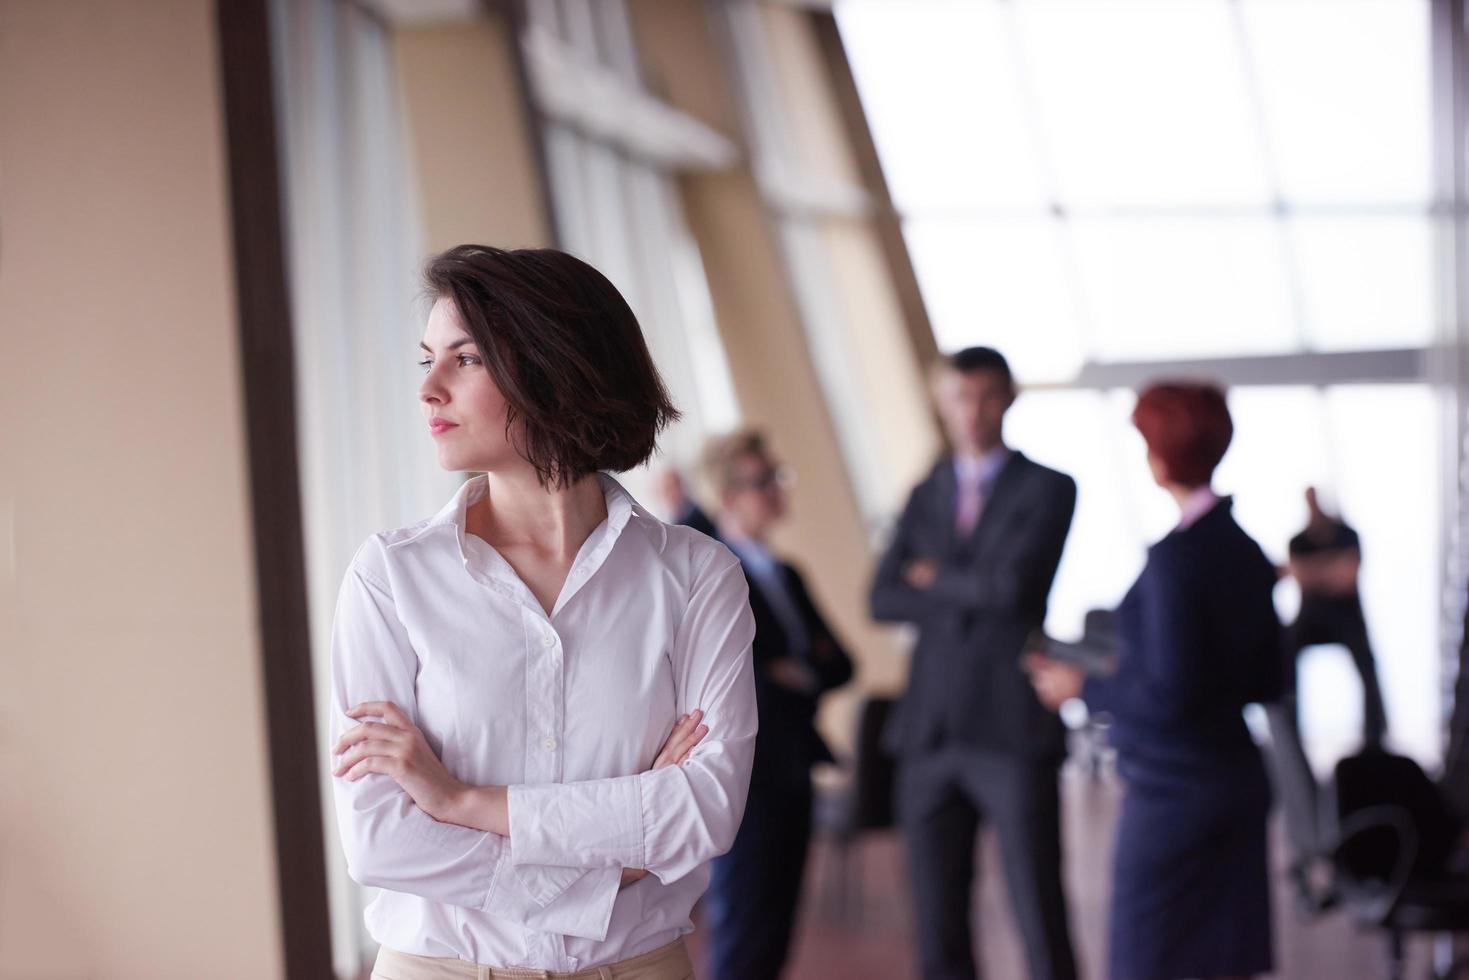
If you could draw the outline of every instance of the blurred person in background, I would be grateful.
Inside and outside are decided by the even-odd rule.
[[[788,511],[784,486],[788,472],[776,463],[761,433],[747,429],[709,440],[700,467],[718,502],[712,519],[720,540],[738,556],[747,577],[756,630],[753,653],[759,724],[747,809],[731,850],[714,862],[712,880],[704,904],[711,932],[710,975],[714,980],[775,980],[785,963],[796,917],[811,830],[813,803],[811,769],[817,763],[835,761],[814,723],[820,696],[852,679],[852,662],[811,597],[798,570],[772,553],[768,537]],[[681,509],[686,518],[698,518],[698,506],[688,502]]]
[[[1297,716],[1297,663],[1300,652],[1306,647],[1321,644],[1340,644],[1347,649],[1360,676],[1363,693],[1364,739],[1368,749],[1380,747],[1387,729],[1385,709],[1367,631],[1358,585],[1361,555],[1358,533],[1341,519],[1328,514],[1321,508],[1315,488],[1306,488],[1305,497],[1308,510],[1308,525],[1289,542],[1288,570],[1300,585],[1300,611],[1286,632],[1285,657],[1285,700],[1294,721]]]
[[[718,531],[709,515],[689,493],[684,476],[678,468],[668,467],[657,473],[653,480],[653,490],[671,522],[686,525],[712,537],[717,537]]]
[[[876,573],[869,604],[876,620],[915,624],[918,630],[908,686],[885,737],[898,760],[897,807],[908,855],[923,978],[965,980],[977,976],[970,922],[976,834],[982,819],[995,826],[1007,885],[1032,980],[1070,980],[1076,973],[1063,888],[1058,773],[1064,754],[1063,725],[1038,700],[1019,664],[1028,633],[1044,624],[1049,594],[1075,509],[1076,487],[1071,477],[1035,463],[1003,442],[1003,420],[1017,393],[1006,358],[993,349],[974,346],[947,358],[934,377],[934,399],[952,450],[912,492]]]
[[[331,729],[337,823],[352,878],[379,891],[366,911],[367,930],[380,946],[374,978],[441,980],[521,966],[555,978],[569,974],[687,980],[693,968],[682,937],[692,930],[690,911],[709,881],[711,860],[734,842],[747,792],[757,721],[750,652],[755,630],[745,575],[731,551],[700,533],[653,519],[610,475],[645,463],[664,424],[676,417],[634,315],[613,285],[592,267],[564,252],[464,245],[431,259],[425,274],[434,303],[422,340],[420,408],[444,470],[475,473],[434,518],[371,536],[356,553],[342,583],[332,633]]]
[[[1272,600],[1276,570],[1232,516],[1230,499],[1216,496],[1209,483],[1232,438],[1232,423],[1222,391],[1206,384],[1157,384],[1142,392],[1132,418],[1147,444],[1147,461],[1155,481],[1172,496],[1181,511],[1178,527],[1149,549],[1146,566],[1118,609],[1119,655],[1113,675],[1084,677],[1080,668],[1033,653],[1026,658],[1038,695],[1049,708],[1081,696],[1090,710],[1113,715],[1112,736],[1126,788],[1115,845],[1108,963],[1112,980],[1245,977],[1271,971],[1272,953],[1266,825],[1270,791],[1264,764],[1241,715],[1245,705],[1278,697],[1281,631]]]

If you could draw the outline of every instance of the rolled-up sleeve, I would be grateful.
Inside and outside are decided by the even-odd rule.
[[[391,777],[373,772],[353,782],[339,776],[332,779],[337,822],[350,876],[360,884],[414,894],[436,901],[478,910],[542,931],[604,939],[619,884],[618,869],[605,869],[589,874],[579,869],[518,862],[508,841],[497,834],[437,821],[421,810]],[[397,615],[389,588],[363,564],[354,560],[341,586],[332,630],[331,743],[358,722],[345,712],[366,700],[393,701],[419,724],[415,687],[419,660]]]
[[[665,883],[677,880],[730,848],[743,815],[753,758],[757,721],[751,650],[755,630],[746,581],[738,561],[723,547],[713,551],[693,580],[689,601],[671,651],[679,713],[702,709],[709,732],[683,764],[627,776],[581,782],[512,786],[509,790],[510,837],[516,863],[583,868],[621,867],[646,868]]]

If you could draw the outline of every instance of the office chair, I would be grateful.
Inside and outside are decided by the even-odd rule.
[[[1453,980],[1469,976],[1469,960],[1452,958],[1452,935],[1469,932],[1469,870],[1454,864],[1453,844],[1457,829],[1435,786],[1412,760],[1375,750],[1343,759],[1335,769],[1333,785],[1325,790],[1317,784],[1301,747],[1298,732],[1288,712],[1278,706],[1268,706],[1271,742],[1267,753],[1295,855],[1292,874],[1305,907],[1315,915],[1339,905],[1357,924],[1387,933],[1387,980],[1404,980],[1405,938],[1415,932],[1438,936],[1431,980]]]

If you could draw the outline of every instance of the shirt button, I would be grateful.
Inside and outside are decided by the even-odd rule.
[[[548,632],[543,634],[542,639],[542,646],[548,649],[555,646],[556,638],[553,633]]]
[[[555,738],[547,736],[542,742],[543,748],[547,751],[554,751],[557,746],[557,741]]]

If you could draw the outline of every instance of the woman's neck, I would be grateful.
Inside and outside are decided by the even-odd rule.
[[[1184,486],[1176,483],[1165,484],[1165,489],[1170,493],[1179,509],[1181,517],[1186,519],[1190,516],[1189,512],[1191,507],[1197,506],[1196,498],[1205,493],[1212,493],[1209,485]]]
[[[529,547],[543,554],[573,559],[591,533],[607,516],[605,496],[597,474],[586,475],[568,487],[548,489],[540,484],[533,469],[527,467],[510,472],[491,472],[487,474],[487,492],[471,509],[470,530],[497,548]]]

